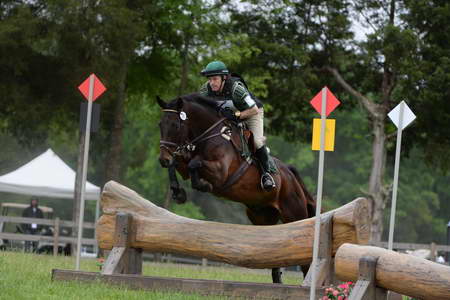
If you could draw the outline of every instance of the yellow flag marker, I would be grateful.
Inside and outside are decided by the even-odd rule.
[[[326,119],[325,138],[325,143],[324,150],[327,151],[334,151],[335,129],[335,119]],[[317,118],[313,118],[313,131],[312,146],[312,150],[320,150],[320,145],[321,123],[321,119]]]

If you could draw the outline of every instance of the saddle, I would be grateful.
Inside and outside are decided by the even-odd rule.
[[[234,122],[226,122],[227,126],[224,128],[228,129],[222,129],[223,133],[222,134],[223,137],[231,142],[236,150],[240,155],[249,165],[256,161],[261,173],[264,172],[262,167],[259,162],[254,155],[257,149],[255,150],[253,133],[248,129],[247,125],[243,122],[236,123]],[[269,162],[271,173],[277,173],[277,167],[275,162],[272,156],[269,157]]]

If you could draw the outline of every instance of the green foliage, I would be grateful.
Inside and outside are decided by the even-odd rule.
[[[202,213],[200,207],[191,202],[187,202],[189,203],[181,204],[173,204],[171,208],[171,211],[178,215],[179,215],[193,219],[204,220],[206,219],[204,215]]]
[[[127,108],[127,113],[126,126],[124,132],[124,165],[127,166],[124,178],[126,185],[154,203],[163,205],[166,192],[168,180],[167,173],[159,164],[159,131],[158,124],[160,111],[156,101],[143,94],[141,99],[134,99],[129,104]],[[132,96],[137,98],[139,96]]]
[[[419,240],[424,243],[429,243],[434,242],[442,244],[446,244],[446,225],[448,221],[448,215],[440,214],[444,204],[448,198],[448,192],[445,197],[440,197],[438,187],[439,178],[443,178],[429,171],[424,161],[423,153],[419,152],[417,149],[413,149],[410,156],[406,159],[402,159],[399,177],[399,184],[396,214],[395,233],[395,240],[399,242],[406,242],[415,240]],[[391,204],[389,203],[387,207],[389,212],[385,216],[386,229],[384,234],[387,236]],[[393,174],[392,168],[388,171]]]
[[[449,85],[450,81],[449,34],[450,8],[445,1],[405,0],[373,0],[241,1],[241,5],[228,1],[121,1],[57,1],[7,1],[0,2],[0,141],[2,145],[0,171],[6,173],[51,147],[74,169],[77,162],[79,103],[83,100],[76,88],[91,72],[95,72],[109,89],[99,101],[102,105],[101,130],[92,136],[88,178],[100,186],[106,180],[105,171],[116,121],[121,112],[117,99],[125,98],[124,112],[122,160],[111,162],[122,167],[122,182],[157,204],[163,205],[167,191],[167,173],[158,164],[159,144],[159,107],[153,103],[156,94],[169,98],[195,91],[206,80],[197,73],[212,59],[222,59],[232,71],[243,75],[253,93],[264,101],[266,131],[272,153],[297,167],[310,191],[315,194],[317,175],[317,153],[310,151],[312,117],[317,115],[308,102],[326,84],[342,102],[332,116],[337,119],[336,150],[326,156],[324,207],[329,209],[347,202],[366,191],[371,165],[371,129],[368,117],[352,96],[345,92],[323,68],[329,65],[338,68],[345,80],[366,97],[377,103],[386,102],[385,113],[404,98],[418,117],[404,135],[403,160],[400,185],[398,233],[399,239],[407,241],[441,240],[450,209],[446,170],[450,168],[448,153],[450,138],[447,128],[450,121]],[[218,206],[207,212],[208,200],[194,194],[204,216],[232,220],[231,206]],[[363,40],[354,40],[352,24],[356,19],[367,32]],[[385,74],[392,76],[394,85],[387,98],[383,91]],[[388,141],[388,166],[392,165],[394,139]],[[202,218],[196,206],[186,208],[186,215]],[[396,129],[386,118],[386,134],[394,134]],[[421,164],[425,159],[431,166]]]

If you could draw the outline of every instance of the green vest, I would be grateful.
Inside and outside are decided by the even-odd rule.
[[[251,108],[256,105],[260,108],[263,106],[261,102],[250,93],[240,79],[236,77],[230,77],[225,80],[224,88],[223,86],[222,92],[214,92],[207,81],[200,89],[199,94],[205,96],[213,98],[224,101],[228,100],[232,100],[233,104],[239,111],[243,111]]]

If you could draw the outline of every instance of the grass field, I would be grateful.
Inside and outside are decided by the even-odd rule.
[[[0,299],[80,299],[151,299],[166,300],[184,299],[188,300],[201,299],[228,299],[224,297],[203,297],[199,295],[192,295],[177,293],[163,293],[136,291],[118,287],[114,287],[99,283],[88,284],[73,282],[51,282],[51,269],[64,269],[73,270],[75,265],[75,259],[71,257],[56,257],[44,255],[26,254],[19,252],[6,252],[0,251]],[[143,275],[156,276],[203,279],[228,280],[248,282],[271,282],[270,270],[251,270],[240,268],[216,267],[206,267],[174,264],[156,263],[144,263],[143,270]],[[81,264],[81,271],[99,271],[96,260],[92,259],[82,259]],[[300,284],[299,274],[290,272],[282,278],[286,284]]]

